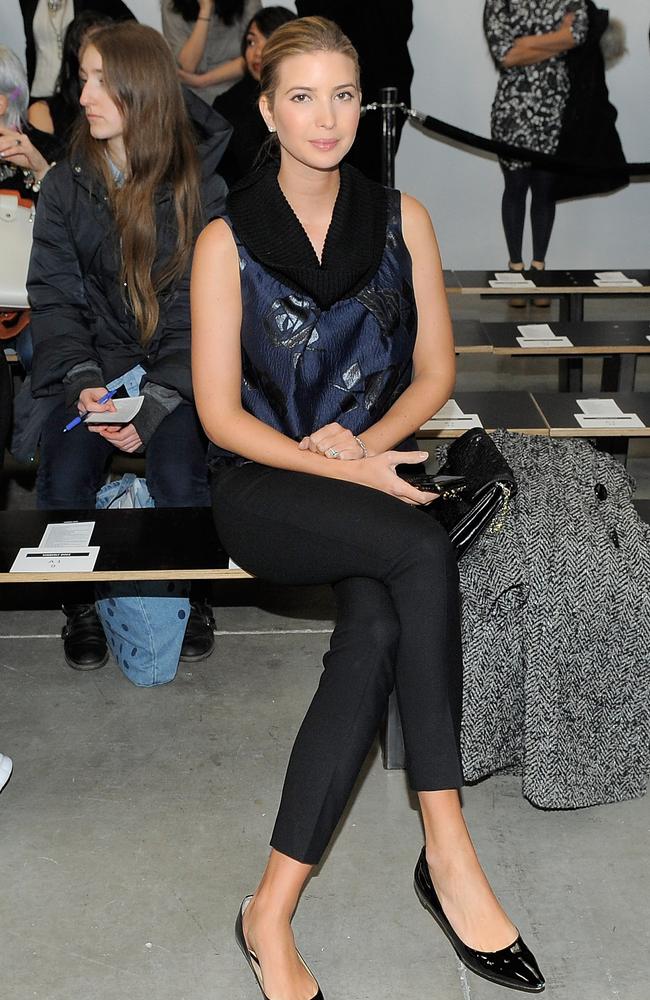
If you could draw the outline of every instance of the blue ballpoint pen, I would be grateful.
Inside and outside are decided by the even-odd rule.
[[[63,433],[67,432],[77,426],[85,420],[91,411],[88,411],[84,414],[76,417],[63,428]],[[103,404],[109,401],[114,396],[117,391],[117,387],[107,393],[98,400],[98,404]]]

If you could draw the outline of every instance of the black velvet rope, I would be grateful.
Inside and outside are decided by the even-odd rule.
[[[650,177],[650,162],[619,162],[614,164],[599,162],[581,162],[563,159],[551,154],[547,154],[480,136],[445,122],[432,116],[410,109],[404,104],[392,104],[384,105],[377,102],[366,106],[365,111],[380,111],[386,108],[401,111],[414,124],[418,124],[427,131],[470,147],[495,154],[504,158],[529,162],[546,169],[564,173],[588,174],[613,173],[626,174],[630,177]]]

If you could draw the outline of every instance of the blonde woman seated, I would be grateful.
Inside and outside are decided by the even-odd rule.
[[[410,783],[419,798],[425,841],[415,872],[416,893],[469,969],[501,985],[539,993],[545,985],[537,964],[490,888],[465,826],[458,791],[463,782],[459,745],[462,698],[462,673],[457,569],[449,539],[436,520],[417,510],[433,498],[410,485],[397,471],[423,462],[412,435],[449,398],[454,384],[454,348],[437,244],[427,211],[412,198],[382,187],[341,163],[354,141],[360,114],[359,68],[355,49],[334,23],[318,17],[286,23],[271,35],[262,54],[260,107],[280,157],[230,191],[227,217],[208,226],[197,242],[192,277],[193,382],[199,415],[211,442],[213,512],[219,534],[232,559],[255,575],[277,583],[334,585],[339,611],[322,677],[292,750],[267,864],[257,888],[244,900],[236,921],[236,938],[264,996],[272,1000],[322,1000],[323,993],[295,946],[290,922],[313,866],[320,862],[379,727],[390,691],[396,687],[403,724]],[[388,882],[409,874],[380,870],[381,859],[368,858]]]

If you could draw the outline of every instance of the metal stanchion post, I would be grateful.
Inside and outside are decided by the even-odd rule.
[[[380,102],[382,117],[382,183],[388,187],[394,187],[395,181],[396,131],[396,109],[398,94],[396,87],[384,87],[380,93]],[[388,769],[404,769],[406,761],[401,722],[395,689],[389,697],[386,719],[384,723],[383,755],[384,767]]]
[[[397,87],[391,86],[382,88],[380,92],[380,102],[382,114],[382,182],[385,186],[394,187],[395,177],[396,131],[396,107],[398,99]]]

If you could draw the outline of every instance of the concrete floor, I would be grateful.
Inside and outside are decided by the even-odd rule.
[[[102,670],[82,675],[64,666],[59,644],[61,588],[4,589],[0,628],[0,750],[14,757],[16,771],[0,797],[0,1000],[251,1000],[259,994],[235,944],[232,928],[241,897],[252,889],[263,864],[291,741],[317,683],[333,615],[329,593],[321,588],[274,591],[254,583],[243,583],[216,598],[218,631],[215,650],[207,661],[180,671],[174,684],[146,691],[132,687],[112,661]],[[650,975],[650,799],[570,812],[542,812],[524,801],[517,776],[502,776],[464,790],[466,814],[486,870],[504,904],[539,959],[553,1000],[647,1000]],[[401,772],[384,772],[376,749],[370,756],[346,816],[320,870],[308,886],[294,922],[300,947],[329,1000],[487,1000],[508,994],[465,972],[412,891],[412,872],[422,840],[418,817]],[[474,357],[461,360],[458,387],[555,386],[553,362],[484,360]],[[4,492],[11,507],[33,505],[29,474],[9,468]],[[650,447],[635,441],[629,462],[643,495],[650,496]],[[639,366],[639,388],[650,389],[650,364]],[[633,302],[621,318],[648,317]],[[596,367],[588,366],[588,386],[597,379]],[[475,315],[471,302],[461,315]]]

